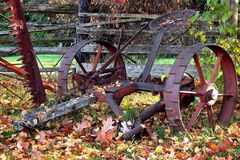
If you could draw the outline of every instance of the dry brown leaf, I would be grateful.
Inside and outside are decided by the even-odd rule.
[[[72,122],[72,120],[70,120],[70,118],[66,116],[62,118],[61,121],[61,125],[64,126]]]
[[[46,133],[43,131],[39,132],[39,134],[35,137],[36,141],[37,139],[39,143],[40,141],[41,143],[47,140],[45,139],[46,137]]]
[[[227,151],[229,149],[233,148],[233,142],[232,142],[227,138],[225,138],[224,141],[223,141],[219,143],[219,147],[221,151]]]
[[[71,123],[65,125],[59,130],[65,135],[67,135],[71,133],[73,128],[73,124]]]
[[[189,159],[190,160],[204,160],[208,158],[204,156],[203,156],[200,154],[196,154],[196,155]]]
[[[153,140],[157,141],[158,140],[158,136],[156,132],[152,132],[148,126],[145,126],[145,128],[148,134]]]
[[[26,142],[21,141],[17,142],[17,148],[19,149],[23,149],[27,150],[29,148],[30,144],[31,143],[27,142]]]
[[[101,131],[96,134],[97,136],[96,140],[98,141],[105,147],[109,144],[113,142],[113,138],[115,134],[113,130],[106,132]]]
[[[103,126],[101,130],[103,132],[108,132],[108,131],[113,129],[116,128],[112,125],[115,123],[112,118],[113,117],[109,117],[105,120],[103,120],[102,124],[103,122]]]
[[[81,123],[77,123],[76,126],[72,127],[74,128],[72,129],[78,133],[81,133],[83,130],[91,127],[91,123],[88,121],[84,119],[83,120]]]

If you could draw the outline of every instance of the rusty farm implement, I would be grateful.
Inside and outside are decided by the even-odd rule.
[[[48,110],[39,110],[33,113],[27,114],[22,120],[15,122],[17,128],[27,127],[32,128],[38,126],[47,121],[84,107],[97,101],[106,102],[116,116],[125,132],[123,138],[128,139],[141,132],[144,128],[144,122],[155,114],[161,112],[166,112],[169,125],[181,131],[191,130],[194,126],[201,113],[205,115],[206,119],[211,126],[217,123],[225,124],[229,123],[233,114],[237,96],[237,80],[234,65],[230,56],[223,48],[214,44],[206,44],[200,43],[188,46],[180,50],[178,55],[169,72],[165,81],[157,82],[151,81],[151,71],[165,33],[171,33],[183,29],[187,29],[191,24],[187,21],[194,15],[194,11],[188,10],[174,12],[162,15],[158,18],[143,24],[142,28],[123,45],[114,46],[106,41],[98,40],[88,40],[75,44],[63,57],[59,71],[57,83],[57,88],[53,88],[42,81],[37,62],[21,7],[20,1],[7,0],[0,5],[1,9],[10,13],[8,20],[13,31],[4,37],[16,36],[17,48],[7,54],[21,54],[22,69],[4,59],[5,54],[0,54],[0,65],[8,70],[17,74],[26,80],[26,86],[29,90],[33,98],[33,102],[40,105],[46,101],[46,96],[45,89],[48,89],[56,93],[59,98],[69,95],[73,97],[80,97],[67,102],[63,102]],[[127,72],[123,57],[126,56],[123,52],[133,40],[137,38],[143,30],[152,30],[157,32],[146,63],[142,73],[136,81],[127,80]],[[160,95],[159,101],[143,111],[135,118],[131,125],[127,124],[122,110],[120,105],[124,97],[133,93],[145,91]],[[209,67],[206,71],[204,55],[210,60]],[[223,86],[217,85],[220,78]],[[96,86],[102,88],[102,91],[96,90]],[[114,85],[117,80],[119,85]],[[1,45],[5,40],[1,39]]]

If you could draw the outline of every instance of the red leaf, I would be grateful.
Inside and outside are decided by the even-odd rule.
[[[71,123],[68,124],[63,126],[64,127],[59,130],[64,134],[67,135],[71,133],[73,128],[73,124]]]
[[[124,0],[116,0],[116,3],[124,4],[126,1]]]

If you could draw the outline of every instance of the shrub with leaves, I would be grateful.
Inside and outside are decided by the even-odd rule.
[[[207,31],[203,31],[203,30],[196,27],[190,29],[190,34],[195,36],[195,38],[199,38],[201,40],[200,41],[204,42],[208,41],[207,36],[209,32],[210,32],[215,35],[213,39],[213,40],[216,44],[220,45],[230,53],[233,59],[237,69],[238,74],[240,74],[240,42],[238,36],[238,29],[236,24],[232,23],[231,19],[233,15],[233,11],[230,10],[229,4],[228,0],[223,0],[225,1],[220,2],[217,0],[207,0],[207,3],[205,12],[201,14],[198,11],[195,15],[191,20],[196,24],[196,26],[200,23],[204,23],[204,26],[207,26]]]

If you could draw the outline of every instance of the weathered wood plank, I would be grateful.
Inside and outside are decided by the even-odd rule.
[[[35,52],[38,54],[65,54],[69,49],[69,47],[34,47]],[[15,48],[16,47],[0,47],[0,53],[6,54]]]
[[[75,112],[83,108],[87,107],[92,104],[98,101],[97,100],[95,97],[86,96],[82,96],[82,97],[74,99],[72,99],[66,102],[61,103],[50,108],[44,109],[37,109],[37,111],[27,114],[20,120],[13,123],[14,124],[14,128],[18,130],[22,130],[23,128],[23,126],[30,128],[34,128],[43,124],[49,121],[70,113]]]
[[[66,24],[59,24],[52,26],[46,26],[42,27],[38,26],[38,27],[30,25],[28,30],[29,30],[30,33],[37,32],[54,31],[58,30],[62,30],[75,29],[77,25],[74,23],[70,23]],[[98,22],[87,23],[79,25],[78,24],[78,28],[90,27],[106,25],[112,24],[123,23],[138,22],[142,20],[140,19],[127,19],[123,20],[117,20]],[[0,31],[0,36],[8,35],[11,31]],[[7,24],[2,24],[5,25]]]
[[[33,36],[32,35],[31,40],[34,44],[34,42],[41,43],[46,43],[50,42],[48,43],[56,42],[54,43],[68,42],[72,42],[72,43],[76,41],[75,39],[77,38],[73,37],[61,37],[63,38],[57,37],[37,37]],[[5,40],[4,43],[5,44],[10,44],[10,45],[14,42],[16,42],[16,38],[10,37],[10,38]],[[4,37],[0,37],[0,41],[3,40]]]
[[[43,4],[33,5],[35,4],[28,5],[24,4],[26,5],[23,5],[24,12],[28,12],[41,13],[51,13],[68,14],[76,14],[78,9],[77,5],[75,4],[66,4],[62,5],[58,4]]]
[[[126,53],[129,55],[146,55],[150,53],[151,48],[151,44],[138,44],[136,45],[130,45],[121,53]],[[38,54],[65,54],[69,49],[69,47],[34,47],[35,52]],[[178,54],[181,50],[185,48],[185,46],[177,45],[162,45],[162,47],[160,47],[158,55],[159,54],[167,54],[174,55]],[[97,47],[97,46],[93,44],[85,47],[82,50],[83,53],[87,52],[96,53],[98,48]],[[0,47],[0,53],[7,53],[15,48],[13,47]],[[107,53],[106,49],[103,49],[102,53]]]
[[[143,20],[139,19],[121,19],[119,20],[111,20],[107,21],[95,22],[80,24],[78,26],[79,28],[86,27],[100,26],[104,25],[115,24],[125,23],[138,22]]]
[[[52,26],[40,27],[29,27],[28,31],[30,32],[28,33],[41,32],[50,31],[63,30],[74,29],[76,28],[76,24],[75,23],[71,23],[69,24],[64,24]],[[5,36],[10,34],[12,32],[9,30],[7,31],[0,31],[0,36]]]
[[[50,26],[63,25],[65,24],[50,24],[52,23],[47,24],[43,23],[39,24],[41,23],[31,22],[27,22],[27,26],[30,27],[44,27],[48,26],[46,27]],[[7,27],[12,23],[1,22],[0,23],[0,27]],[[74,23],[69,23],[72,24],[76,24]]]
[[[81,16],[97,17],[101,17],[116,18],[133,18],[148,19],[154,19],[160,16],[160,14],[119,14],[103,13],[78,13],[78,16],[82,17]]]
[[[120,35],[121,33],[121,29],[116,29],[100,28],[86,28],[78,26],[76,26],[76,30],[78,34],[88,34],[109,35]],[[131,29],[128,29],[124,30],[124,35],[132,35],[136,33],[138,31],[136,30]],[[210,37],[219,35],[219,32],[217,31],[206,31],[206,35]],[[142,34],[149,34],[153,35],[157,33],[157,31],[148,30],[144,30],[143,29]],[[179,31],[179,32],[170,33],[166,33],[166,36],[176,36],[180,35],[183,31]]]

